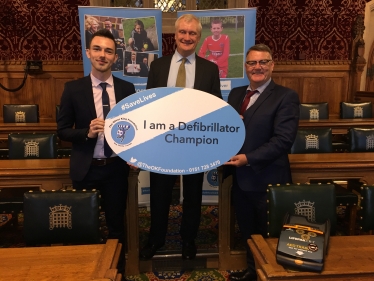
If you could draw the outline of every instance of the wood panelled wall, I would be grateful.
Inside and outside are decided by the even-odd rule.
[[[33,75],[29,75],[23,88],[16,92],[9,92],[0,88],[0,120],[3,121],[3,104],[38,104],[39,108],[40,122],[55,122],[56,109],[56,105],[60,103],[61,95],[63,91],[65,82],[79,78],[83,76],[83,64],[79,61],[43,61],[43,74]],[[16,88],[23,82],[25,63],[18,61],[0,61],[0,83],[7,88]]]
[[[342,101],[352,101],[350,86],[350,70],[351,68],[350,61],[288,61],[286,62],[275,62],[275,66],[273,74],[273,80],[277,83],[295,90],[299,95],[301,103],[307,103],[328,102],[329,106],[329,112],[330,118],[339,118],[340,105],[338,104]]]
[[[274,81],[297,91],[300,96],[300,102],[329,102],[330,117],[339,117],[339,101],[353,101],[350,88],[350,61],[288,61],[286,62],[276,62],[275,68],[273,74]],[[59,104],[64,85],[67,81],[79,78],[83,76],[83,67],[82,62],[68,61],[43,61],[43,67],[44,73],[39,75],[29,75],[24,87],[20,90],[16,92],[8,92],[0,89],[0,121],[2,121],[2,105],[7,103],[18,104],[39,104],[40,118],[40,122],[55,122],[55,105]],[[23,63],[15,61],[11,62],[0,62],[0,83],[9,88],[15,88],[21,84],[24,75],[23,70],[25,66]]]

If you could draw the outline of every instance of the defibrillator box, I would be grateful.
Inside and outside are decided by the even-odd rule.
[[[292,215],[286,214],[277,247],[276,254],[276,259],[279,264],[287,268],[303,271],[321,272],[323,269],[325,256],[327,253],[330,229],[330,221],[328,220],[324,223],[320,224],[309,221],[306,217],[298,215]]]

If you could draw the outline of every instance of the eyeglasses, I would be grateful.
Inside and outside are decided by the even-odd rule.
[[[264,59],[265,60],[253,61],[246,61],[245,63],[250,67],[254,67],[258,64],[257,63],[261,66],[267,66],[269,62],[273,61],[272,60]]]

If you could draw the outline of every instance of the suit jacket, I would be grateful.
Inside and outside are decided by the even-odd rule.
[[[94,150],[98,138],[86,138],[91,120],[97,118],[93,95],[92,84],[90,76],[86,76],[77,80],[67,82],[63,91],[60,104],[60,110],[57,122],[57,132],[60,139],[66,141],[72,142],[72,152],[70,160],[70,175],[73,180],[78,181],[83,180],[90,167],[93,156]],[[117,103],[124,98],[134,93],[135,89],[133,84],[113,76],[116,101]]]
[[[140,65],[140,69],[141,67],[139,74],[140,77],[148,77],[149,69],[148,70],[148,65],[144,64],[146,63],[141,62]]]
[[[214,95],[220,98],[222,98],[220,87],[219,71],[217,65],[200,57],[196,55],[196,65],[195,76],[194,89],[200,90]],[[168,79],[170,67],[171,60],[173,55],[168,55],[155,60],[151,64],[150,70],[148,76],[147,89],[161,87],[166,87]]]
[[[112,28],[111,30],[112,36],[113,34],[114,39],[118,39],[119,38],[119,34],[118,30]]]
[[[292,182],[288,153],[295,139],[298,127],[299,115],[299,98],[296,92],[288,88],[276,84],[275,82],[271,81],[267,88],[261,94],[256,101],[243,115],[243,120],[246,130],[246,134],[244,143],[238,154],[246,154],[250,166],[243,166],[235,169],[234,179],[242,190],[249,191],[266,191],[268,184],[287,183]],[[248,86],[243,86],[232,89],[228,98],[228,103],[236,109],[239,113],[242,102],[246,94],[246,90]]]

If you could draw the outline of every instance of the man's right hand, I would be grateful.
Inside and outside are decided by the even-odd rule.
[[[97,118],[95,119],[93,119],[90,124],[89,131],[87,135],[90,138],[96,138],[98,135],[98,133],[104,132],[104,128],[105,122],[103,119]]]

